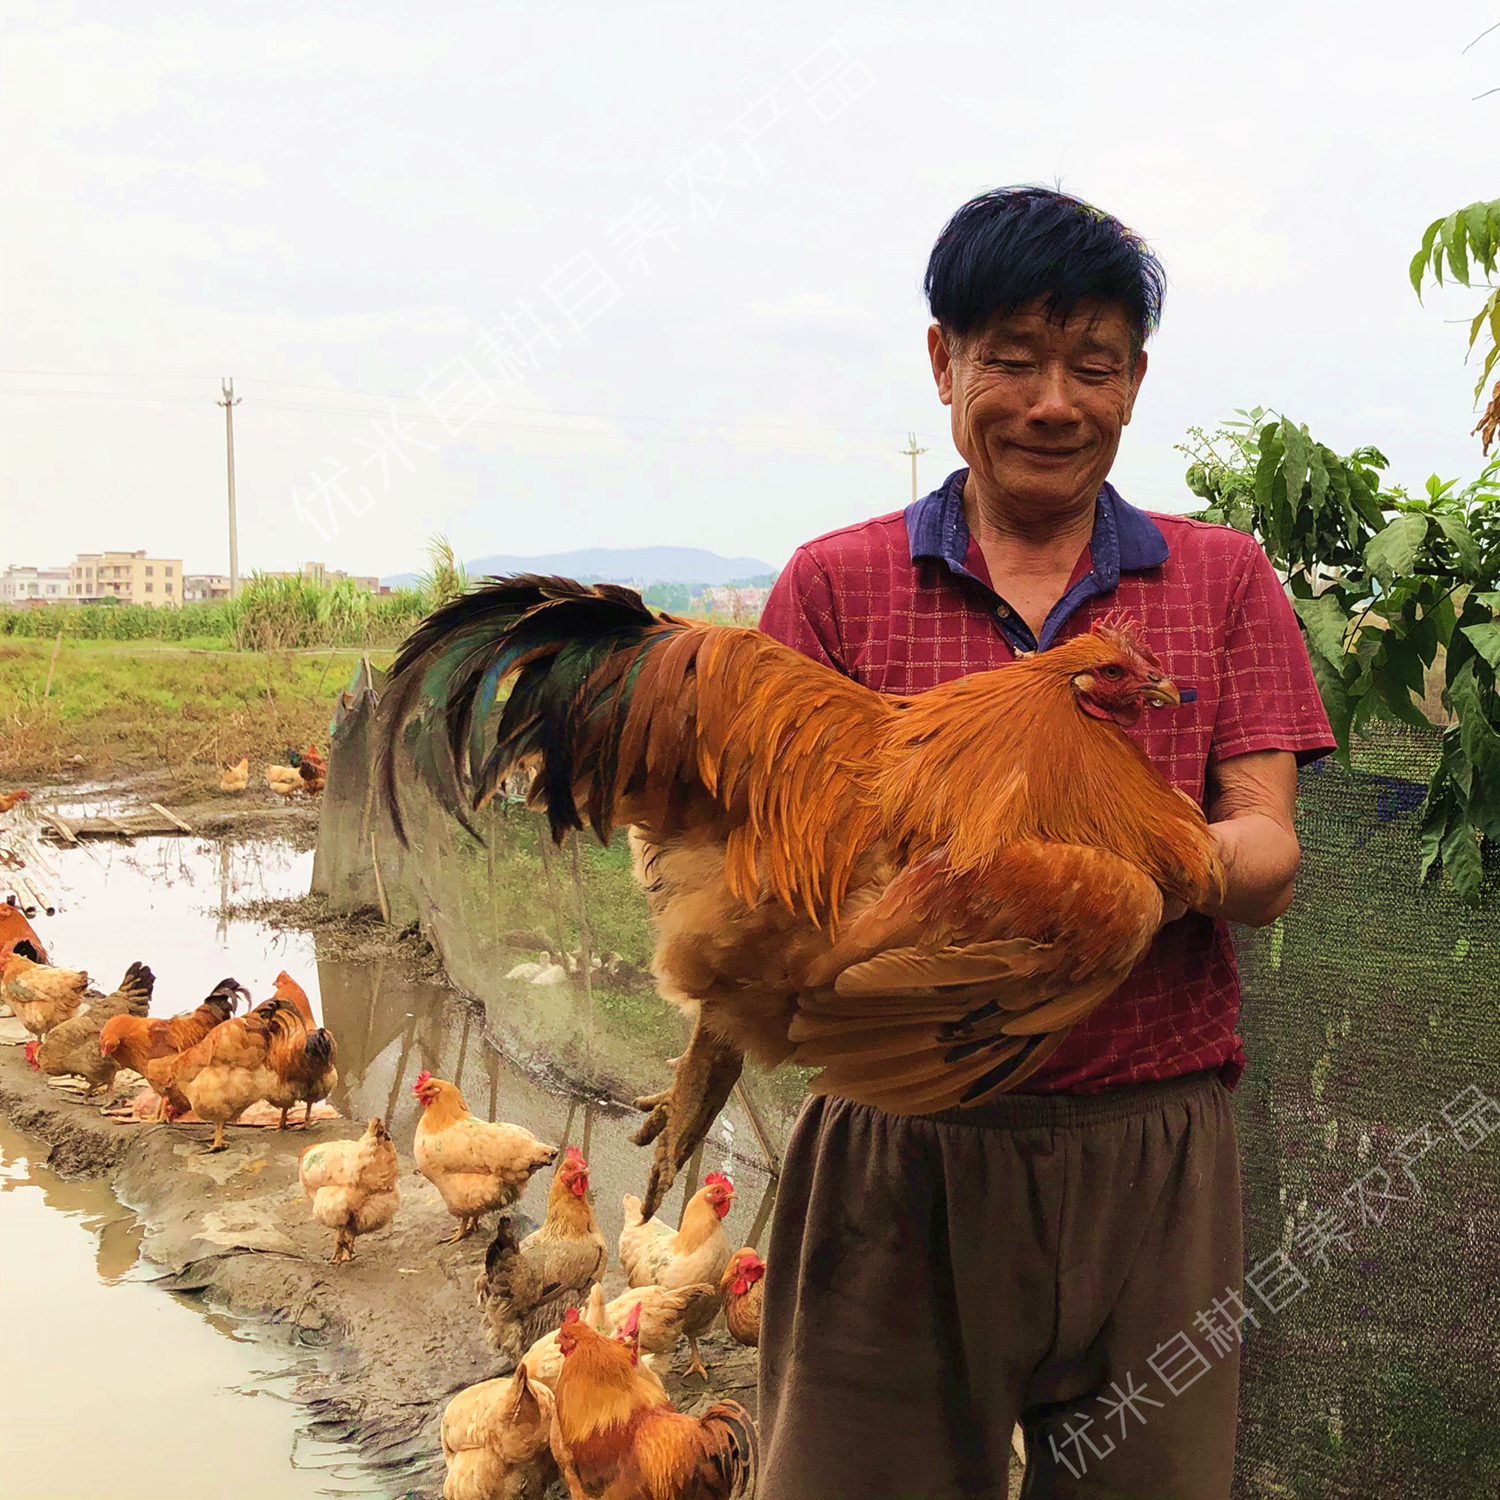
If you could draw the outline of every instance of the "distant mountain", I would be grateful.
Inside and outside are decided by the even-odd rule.
[[[590,548],[571,552],[528,557],[494,553],[464,563],[470,578],[517,572],[554,574],[586,581],[697,583],[715,586],[772,574],[778,570],[761,560],[749,557],[726,558],[703,549],[665,546],[632,549]],[[384,577],[381,582],[395,588],[413,583],[417,576],[414,572]]]

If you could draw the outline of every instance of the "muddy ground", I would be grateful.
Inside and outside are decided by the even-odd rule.
[[[196,1293],[230,1313],[280,1326],[300,1343],[324,1349],[328,1373],[304,1376],[298,1391],[315,1419],[318,1436],[352,1443],[371,1467],[384,1472],[393,1494],[439,1497],[444,1471],[438,1435],[442,1409],[455,1391],[507,1369],[484,1345],[472,1289],[494,1219],[467,1242],[444,1245],[455,1224],[432,1188],[403,1156],[401,1209],[389,1230],[358,1240],[353,1263],[335,1268],[328,1263],[333,1235],[314,1221],[297,1179],[297,1157],[310,1142],[359,1135],[360,1122],[338,1121],[286,1132],[230,1128],[226,1153],[205,1155],[208,1127],[127,1124],[103,1117],[96,1107],[70,1100],[27,1067],[19,1046],[0,1048],[0,1109],[17,1128],[51,1146],[47,1164],[64,1176],[103,1177],[144,1226],[143,1255],[168,1289]],[[730,1341],[721,1323],[702,1345],[712,1382],[684,1381],[685,1343],[666,1385],[679,1407],[692,1412],[727,1394],[755,1410],[756,1354]],[[604,1287],[611,1297],[624,1288],[623,1273],[613,1266]]]

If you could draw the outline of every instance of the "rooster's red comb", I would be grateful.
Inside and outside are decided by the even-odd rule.
[[[570,1324],[577,1323],[580,1319],[579,1309],[575,1306],[568,1308],[565,1312],[563,1318],[564,1324]]]
[[[570,1161],[587,1169],[587,1163],[580,1149],[575,1146],[568,1146],[564,1153],[565,1160]]]
[[[705,1175],[704,1186],[721,1185],[727,1187],[734,1192],[734,1186],[731,1179],[725,1174],[720,1172],[711,1172]]]
[[[419,1090],[433,1080],[430,1071],[424,1070],[416,1077],[414,1089]]]
[[[639,1324],[642,1308],[642,1302],[636,1302],[621,1322],[616,1331],[627,1338],[632,1338],[638,1335]]]

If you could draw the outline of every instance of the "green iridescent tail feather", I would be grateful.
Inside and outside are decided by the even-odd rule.
[[[640,670],[653,648],[681,633],[683,625],[650,610],[635,591],[608,583],[589,587],[558,577],[522,575],[491,580],[438,609],[407,639],[394,663],[377,730],[379,790],[403,845],[408,842],[398,798],[397,750],[404,744],[418,778],[472,835],[479,837],[472,818],[519,763],[539,763],[533,800],[546,808],[554,840],[585,825],[573,792],[582,777],[590,780],[589,822],[601,840],[607,839],[619,762],[619,744]]]

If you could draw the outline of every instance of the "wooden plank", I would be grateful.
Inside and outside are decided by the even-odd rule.
[[[96,821],[111,826],[127,837],[134,837],[136,831],[126,825],[119,819],[111,815],[100,815]]]
[[[38,809],[39,816],[50,825],[63,838],[66,843],[76,845],[78,840],[73,830],[59,815],[44,809]]]
[[[191,827],[162,805],[150,802],[149,807],[161,815],[182,832],[189,833],[193,832]]]

